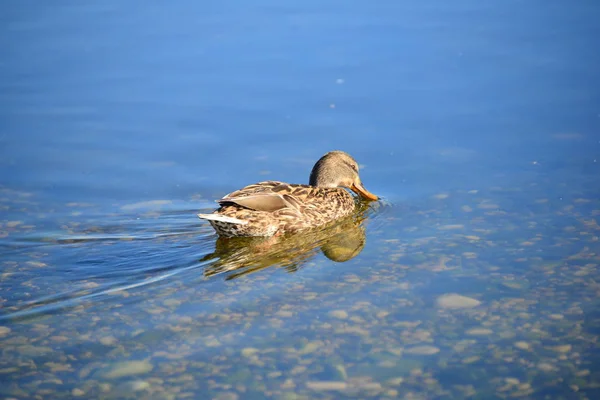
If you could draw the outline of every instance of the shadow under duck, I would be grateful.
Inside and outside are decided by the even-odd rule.
[[[284,183],[276,181],[265,181],[250,185],[227,195],[217,201],[221,207],[211,214],[198,214],[199,218],[208,220],[219,235],[224,237],[257,236],[271,236],[277,234],[292,233],[323,225],[354,212],[356,205],[353,197],[345,188],[351,190],[366,200],[375,201],[379,198],[365,189],[360,180],[358,163],[348,154],[342,151],[331,151],[319,159],[311,171],[309,185]]]

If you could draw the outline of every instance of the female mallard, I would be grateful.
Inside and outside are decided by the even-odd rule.
[[[208,220],[219,235],[226,237],[249,236],[271,236],[275,234],[291,233],[322,225],[352,213],[355,208],[354,198],[345,188],[349,189],[368,200],[378,200],[377,196],[364,189],[358,174],[359,168],[357,162],[348,154],[342,151],[332,151],[320,158],[311,171],[309,185],[291,184],[275,181],[266,181],[250,185],[229,194],[217,201],[221,207],[211,214],[198,214],[199,218]]]

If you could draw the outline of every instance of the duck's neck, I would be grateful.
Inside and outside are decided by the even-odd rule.
[[[309,183],[310,186],[319,187],[329,188],[333,188],[338,187],[337,183],[332,181],[325,176],[313,172],[310,176]]]

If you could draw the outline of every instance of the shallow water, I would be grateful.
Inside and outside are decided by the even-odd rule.
[[[600,396],[599,352],[600,316],[600,98],[597,88],[600,54],[595,51],[600,7],[591,1],[576,5],[543,2],[487,4],[467,1],[427,3],[385,2],[376,5],[329,2],[278,3],[264,2],[203,5],[189,1],[167,6],[157,2],[134,8],[117,2],[56,3],[46,5],[22,2],[0,5],[0,342],[0,394],[7,398],[283,398],[539,398],[592,399]],[[345,149],[360,162],[364,186],[383,197],[340,224],[284,240],[219,241],[209,225],[195,217],[197,212],[209,212],[219,197],[246,184],[270,178],[305,184],[314,161],[331,149]]]

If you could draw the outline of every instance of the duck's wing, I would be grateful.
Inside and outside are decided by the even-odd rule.
[[[229,194],[217,201],[221,205],[226,205],[232,203],[236,204],[242,207],[258,211],[273,212],[280,210],[286,209],[297,212],[301,210],[302,202],[293,194],[294,188],[299,185],[292,185],[274,181],[267,181],[251,185]]]

